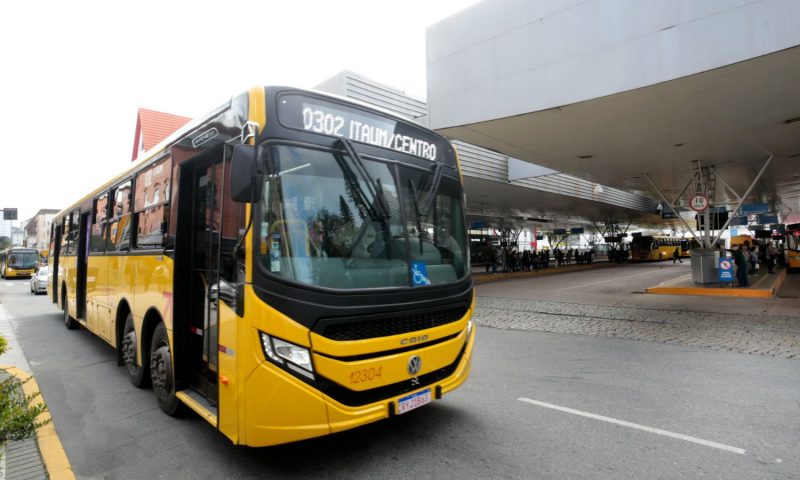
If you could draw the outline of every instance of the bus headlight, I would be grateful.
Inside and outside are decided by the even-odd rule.
[[[291,370],[307,377],[313,379],[313,367],[309,350],[304,347],[272,337],[259,331],[265,356],[270,360]]]

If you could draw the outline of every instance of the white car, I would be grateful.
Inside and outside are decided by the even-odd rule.
[[[47,286],[49,279],[49,267],[43,266],[30,278],[30,289],[31,293],[37,294],[42,293],[46,293]]]

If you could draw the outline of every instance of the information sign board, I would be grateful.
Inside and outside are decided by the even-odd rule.
[[[772,224],[776,224],[778,223],[778,219],[777,215],[773,214],[762,214],[758,216],[758,223],[762,224],[763,225]]]
[[[3,219],[6,220],[17,220],[17,208],[4,208],[3,211]]]
[[[733,262],[731,258],[727,257],[719,258],[719,282],[724,283],[733,283]]]
[[[752,204],[745,204],[741,205],[740,210],[741,215],[754,215],[768,213],[769,207],[767,203],[754,203]]]

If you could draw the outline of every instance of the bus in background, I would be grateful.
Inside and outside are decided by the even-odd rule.
[[[284,87],[256,87],[182,128],[124,171],[58,214],[53,223],[50,251],[52,274],[49,292],[69,329],[84,327],[113,346],[133,385],[153,388],[158,405],[169,415],[185,407],[193,410],[238,445],[267,446],[326,435],[405,413],[438,399],[463,384],[469,373],[475,333],[471,318],[475,304],[470,269],[462,178],[455,150],[444,137],[397,116],[341,98]]]
[[[28,248],[15,247],[0,252],[0,277],[5,278],[25,277],[29,278],[34,274],[39,261],[39,254],[37,250]]]
[[[800,223],[795,223],[786,225],[786,235],[785,233],[786,244],[784,249],[785,261],[788,271],[795,271],[800,269]]]
[[[679,248],[679,257],[691,257],[691,248],[696,248],[697,241],[693,239],[667,236],[655,236],[649,235],[633,237],[631,241],[631,261],[660,261],[672,259],[675,248]]]
[[[742,245],[746,245],[750,247],[757,244],[756,238],[750,235],[736,235],[729,238],[727,242],[727,250],[731,250]]]

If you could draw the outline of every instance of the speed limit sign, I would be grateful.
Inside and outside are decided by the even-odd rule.
[[[701,194],[697,194],[690,198],[689,207],[696,212],[702,212],[707,208],[709,204],[709,200],[705,195]]]

